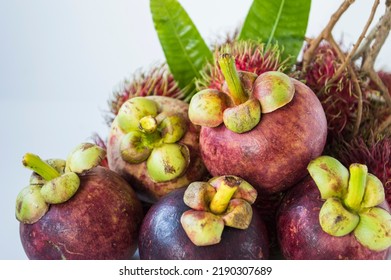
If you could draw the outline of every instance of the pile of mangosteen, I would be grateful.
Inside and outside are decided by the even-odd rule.
[[[216,52],[215,62],[208,70],[208,78],[187,103],[180,98],[179,90],[166,68],[152,71],[129,84],[111,103],[115,109],[105,147],[84,143],[74,149],[66,160],[58,159],[43,160],[32,154],[25,154],[22,164],[33,170],[29,185],[19,193],[16,203],[16,217],[20,222],[20,237],[27,256],[31,259],[132,259],[137,249],[140,259],[384,259],[390,258],[391,234],[391,215],[383,183],[364,163],[356,162],[345,167],[338,159],[325,154],[330,119],[316,93],[293,73],[284,73],[281,61],[270,67],[260,62],[250,71],[242,68],[244,53],[236,54],[238,47],[232,44]],[[259,44],[249,43],[247,48],[253,57],[261,48]],[[261,49],[271,55],[273,51]]]

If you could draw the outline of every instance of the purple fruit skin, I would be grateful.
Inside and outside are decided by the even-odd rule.
[[[81,184],[76,194],[66,203],[51,205],[49,211],[37,222],[33,224],[20,224],[20,236],[25,252],[29,259],[41,259],[45,260],[56,259],[131,259],[137,248],[138,233],[143,215],[141,204],[132,188],[117,174],[103,167],[96,167],[80,176]]]
[[[252,221],[248,229],[242,230],[225,227],[222,236],[221,242],[215,245],[199,247],[195,246],[187,236],[181,225],[180,220],[182,213],[190,209],[183,202],[183,195],[186,188],[182,188],[174,191],[163,198],[150,209],[143,221],[140,232],[139,245],[139,250],[140,258],[144,260],[149,259],[157,259],[161,260],[170,259],[181,259],[186,260],[209,259],[213,260],[222,259],[268,259],[269,252],[266,228],[261,218],[257,212],[253,210],[253,216]]]
[[[314,181],[308,176],[304,180],[288,191],[281,204],[277,217],[277,230],[278,238],[283,256],[287,259],[304,260],[335,260],[339,259],[364,260],[382,260],[387,259],[390,250],[386,250],[378,252],[369,249],[361,245],[356,239],[352,233],[342,237],[334,237],[324,232],[320,226],[319,221],[319,211],[324,202],[320,197],[320,193]],[[384,204],[383,208],[389,210],[388,205]]]
[[[305,85],[299,81],[293,80],[296,92],[291,102],[276,111],[262,115],[260,122],[253,130],[242,134],[237,134],[227,129],[224,125],[214,128],[202,127],[200,137],[201,154],[205,165],[210,173],[214,176],[229,174],[238,176],[246,180],[256,188],[259,194],[273,194],[287,189],[302,179],[306,174],[306,167],[311,160],[321,155],[325,145],[327,134],[327,122],[322,106],[315,94]]]

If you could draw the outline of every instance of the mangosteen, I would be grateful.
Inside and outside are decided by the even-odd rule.
[[[235,62],[230,54],[225,53],[220,56],[218,61],[221,71],[225,78],[224,92],[214,89],[204,89],[194,95],[190,102],[189,117],[193,123],[202,126],[200,134],[200,146],[202,158],[207,169],[213,177],[228,174],[236,175],[246,180],[255,187],[260,194],[275,194],[288,189],[300,180],[306,175],[306,167],[311,160],[321,155],[326,141],[327,125],[324,111],[318,99],[312,90],[300,81],[294,79],[279,71],[271,71],[265,72],[258,76],[252,72],[236,71]]]
[[[134,97],[126,101],[121,107],[112,124],[107,146],[107,155],[109,167],[128,181],[136,190],[141,200],[151,203],[155,202],[163,196],[175,189],[187,186],[190,182],[203,179],[207,172],[202,161],[199,149],[199,128],[191,123],[188,118],[188,104],[178,99],[161,96],[148,96],[146,97]]]
[[[137,240],[142,218],[142,211],[141,204],[133,190],[126,181],[113,171],[98,165],[105,156],[105,152],[97,146],[88,143],[84,143],[76,148],[70,155],[66,161],[59,159],[43,161],[38,156],[31,154],[26,154],[23,159],[23,165],[36,171],[31,176],[30,185],[22,190],[17,197],[16,206],[16,217],[20,222],[20,236],[23,247],[29,259],[131,259],[137,248]]]
[[[140,232],[139,245],[140,259],[184,259],[188,260],[205,259],[267,259],[269,254],[269,247],[266,227],[260,215],[251,205],[257,197],[257,191],[248,183],[237,176],[222,176],[213,178],[206,182],[193,182],[188,187],[176,190],[165,196],[152,206],[143,221]]]
[[[390,256],[391,236],[391,220],[390,209],[385,199],[385,193],[381,180],[369,173],[365,165],[355,163],[350,165],[349,170],[334,158],[327,156],[322,156],[310,162],[308,168],[310,175],[294,187],[288,191],[282,202],[278,213],[277,224],[278,237],[283,256],[288,259],[362,259],[366,260],[377,259],[386,259]]]

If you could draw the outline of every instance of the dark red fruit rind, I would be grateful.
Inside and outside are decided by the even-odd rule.
[[[281,204],[277,217],[277,232],[282,254],[286,259],[305,260],[317,260],[321,259],[326,260],[342,259],[363,260],[382,260],[388,258],[389,250],[377,252],[369,249],[360,244],[352,233],[342,237],[335,237],[328,234],[321,229],[319,222],[319,211],[324,202],[320,197],[320,193],[314,181],[309,176],[287,192]],[[389,206],[385,204],[384,208],[389,210]]]
[[[29,259],[91,259],[95,260],[102,259],[131,259],[137,248],[138,233],[143,214],[141,205],[134,192],[124,179],[112,171],[102,167],[95,167],[80,176],[81,184],[76,194],[66,203],[51,205],[49,211],[37,222],[33,224],[20,224],[20,235],[23,247]]]
[[[304,84],[294,80],[296,92],[291,102],[276,111],[262,115],[260,123],[251,131],[241,134],[234,133],[222,125],[216,128],[202,127],[200,137],[201,154],[206,167],[213,176],[228,174],[239,176],[247,181],[256,188],[259,193],[276,193],[287,189],[295,184],[306,175],[306,167],[311,160],[321,155],[326,141],[327,131],[327,124],[323,109],[315,94]]]
[[[184,211],[191,209],[184,204],[183,199],[185,188],[174,191],[164,197],[155,204],[154,204],[145,217],[140,231],[139,248],[140,259],[152,259],[165,260],[169,259],[196,260],[200,259],[204,260],[209,259],[267,259],[269,254],[268,243],[266,228],[261,218],[257,212],[253,210],[253,216],[249,229],[243,230],[226,227],[224,229],[220,243],[215,245],[198,247],[192,243],[181,226],[180,219]]]

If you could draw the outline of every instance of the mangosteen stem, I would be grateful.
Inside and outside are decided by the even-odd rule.
[[[224,77],[227,83],[228,89],[229,89],[229,93],[235,105],[239,105],[245,102],[248,98],[244,90],[237,71],[236,69],[235,62],[234,58],[228,53],[223,53],[220,57],[218,61],[219,64]]]
[[[147,133],[153,133],[157,128],[157,123],[156,119],[152,116],[148,115],[150,116],[146,116],[142,118],[141,118],[139,122],[141,130]]]
[[[47,163],[43,161],[40,157],[34,154],[30,153],[26,153],[23,158],[22,161],[23,165],[28,168],[32,170],[38,174],[44,179],[47,181],[49,181],[60,176],[60,173]]]
[[[367,179],[368,170],[366,165],[358,164],[351,164],[349,168],[350,175],[347,194],[344,200],[345,205],[352,210],[357,211],[361,208],[361,204],[364,196]]]
[[[237,188],[236,186],[232,187],[224,183],[222,183],[218,188],[216,193],[213,197],[209,206],[211,211],[215,214],[221,214],[225,212],[231,199],[235,192],[236,192]]]

